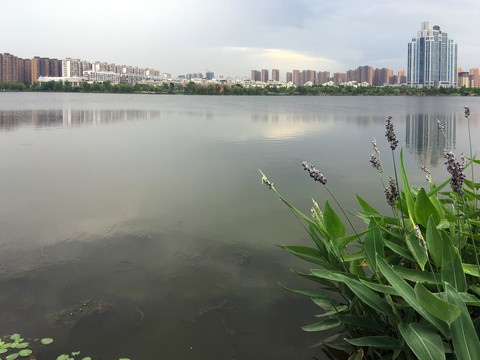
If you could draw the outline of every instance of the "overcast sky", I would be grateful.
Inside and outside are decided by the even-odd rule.
[[[440,22],[450,37],[458,43],[458,65],[466,69],[480,66],[480,28],[477,21],[480,17],[480,0],[470,0],[282,0],[138,0],[134,1],[88,0],[77,1],[63,0],[0,0],[0,53],[8,52],[23,58],[38,56],[56,58],[74,57],[90,61],[103,61],[135,66],[153,68],[175,75],[211,70],[218,76],[250,76],[251,69],[280,69],[281,80],[285,78],[285,72],[293,69],[341,72],[363,65],[392,68],[396,72],[400,69],[406,69],[407,43],[416,35],[422,21]]]

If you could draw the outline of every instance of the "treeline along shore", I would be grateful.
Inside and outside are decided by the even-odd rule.
[[[87,93],[113,93],[172,94],[199,95],[278,95],[288,96],[292,95],[329,96],[453,96],[480,96],[480,88],[462,88],[434,87],[430,88],[396,87],[388,86],[382,87],[364,86],[360,87],[338,85],[340,86],[320,85],[292,87],[244,87],[240,84],[230,85],[211,84],[207,85],[197,84],[190,82],[185,85],[179,85],[172,83],[165,83],[158,85],[137,84],[133,85],[121,83],[112,85],[109,81],[93,83],[84,82],[75,87],[68,83],[51,81],[38,83],[32,85],[12,82],[0,82],[0,91],[29,92],[64,92]]]

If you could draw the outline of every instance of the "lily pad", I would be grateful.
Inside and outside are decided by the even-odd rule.
[[[51,344],[53,341],[53,339],[51,338],[42,338],[41,341],[42,344],[45,345]]]

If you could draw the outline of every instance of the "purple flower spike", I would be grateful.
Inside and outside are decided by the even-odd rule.
[[[464,165],[456,160],[454,152],[444,152],[444,156],[446,160],[445,164],[447,165],[447,170],[451,175],[450,185],[453,191],[457,193],[460,197],[464,195],[462,188],[465,177],[463,173]]]
[[[390,147],[392,151],[395,150],[398,144],[398,141],[394,132],[393,124],[391,121],[392,117],[390,116],[389,115],[386,121],[386,135],[385,135],[390,144]]]
[[[381,166],[380,161],[376,158],[374,154],[371,154],[370,162],[375,169],[380,173],[384,172]]]
[[[311,164],[304,161],[303,163],[302,161],[302,165],[304,168],[304,170],[308,172],[310,176],[311,177],[316,181],[318,181],[324,185],[326,185],[327,181],[325,177]]]
[[[390,182],[390,186],[384,189],[385,194],[387,202],[391,207],[395,206],[397,201],[399,198],[399,194],[395,179],[392,177],[390,177],[389,184]]]

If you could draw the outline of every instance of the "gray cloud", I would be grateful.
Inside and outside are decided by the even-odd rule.
[[[80,3],[61,0],[40,1],[26,0],[13,2],[2,2],[0,29],[2,36],[0,52],[9,52],[22,57],[44,56],[62,58],[67,56],[154,68],[175,74],[204,71],[208,68],[222,75],[249,75],[251,69],[279,67],[282,73],[306,66],[315,70],[341,71],[367,64],[376,67],[405,68],[407,43],[415,35],[422,21],[437,21],[444,24],[449,34],[459,45],[459,67],[478,67],[479,45],[475,21],[463,21],[466,13],[472,20],[480,16],[480,3],[472,0],[450,1],[443,0],[433,1],[339,0],[335,1],[291,0],[163,0],[159,1],[141,0],[125,3],[107,0],[101,1],[85,0]],[[242,47],[249,51],[238,51]]]

